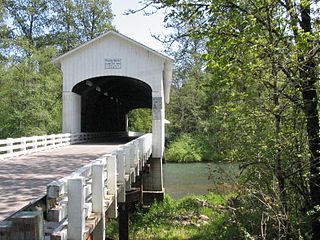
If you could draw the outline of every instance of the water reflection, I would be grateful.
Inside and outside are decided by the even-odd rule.
[[[209,192],[209,190],[220,190],[221,187],[223,191],[225,187],[229,190],[234,187],[234,181],[238,172],[238,166],[228,164],[220,163],[192,163],[186,164],[172,163],[168,163],[163,165],[164,169],[164,185],[166,193],[172,197],[178,199],[188,195],[197,194],[205,194]]]

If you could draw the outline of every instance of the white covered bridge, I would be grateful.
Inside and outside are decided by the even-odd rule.
[[[163,185],[162,162],[164,148],[165,118],[165,105],[169,100],[172,71],[172,59],[116,32],[110,31],[57,58],[53,62],[60,65],[63,75],[63,133],[56,135],[0,140],[0,218],[0,240],[13,239],[63,239],[80,240],[90,238],[105,239],[105,219],[109,217],[117,218],[119,212],[120,239],[128,239],[128,203],[141,199],[146,202],[163,198]],[[152,134],[128,133],[128,112],[138,108],[152,108]]]

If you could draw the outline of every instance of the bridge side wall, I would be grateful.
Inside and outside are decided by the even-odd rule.
[[[63,92],[63,133],[77,133],[81,132],[81,96],[75,93],[71,92]]]

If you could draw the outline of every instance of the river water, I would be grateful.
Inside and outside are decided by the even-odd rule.
[[[233,180],[230,179],[235,176],[236,172],[238,172],[237,167],[233,166],[229,164],[215,163],[167,163],[163,165],[164,177],[164,182],[165,192],[175,199],[178,199],[185,196],[195,194],[204,194],[208,193],[210,189],[215,189],[219,186],[223,186],[225,188],[232,184],[225,185]]]

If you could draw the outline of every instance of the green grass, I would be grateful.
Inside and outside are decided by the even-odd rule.
[[[143,240],[153,239],[164,240],[197,239],[201,240],[220,239],[241,239],[237,227],[225,229],[225,227],[230,225],[230,215],[224,206],[227,204],[228,200],[232,195],[220,195],[209,194],[205,195],[186,197],[180,200],[175,200],[167,195],[162,203],[154,203],[150,209],[145,214],[138,213],[131,217],[130,228],[130,239]],[[117,234],[116,223],[109,223],[107,229],[107,235],[117,240]]]

